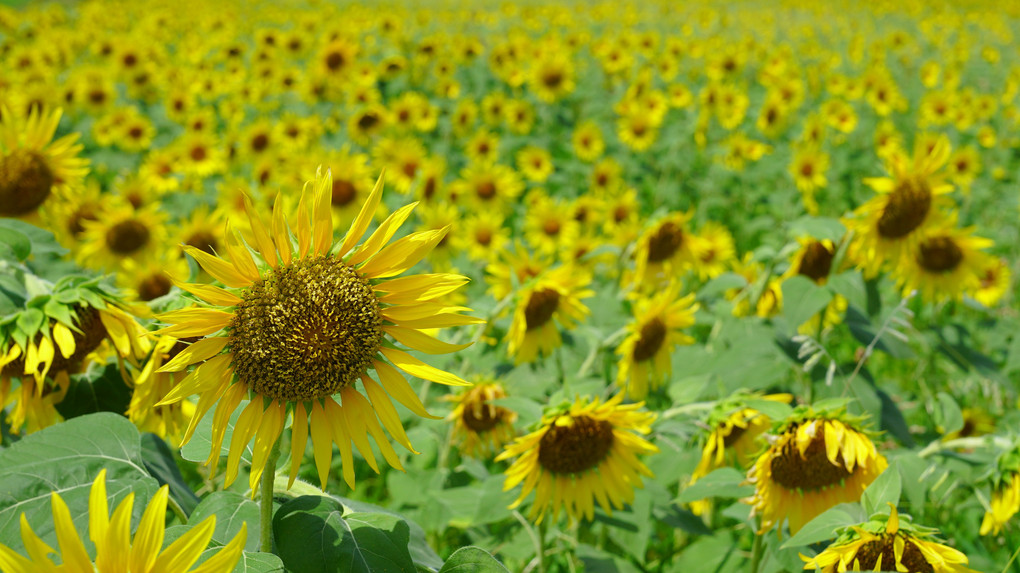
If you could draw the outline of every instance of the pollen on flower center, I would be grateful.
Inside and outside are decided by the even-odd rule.
[[[634,360],[640,362],[652,358],[661,347],[666,337],[667,329],[660,317],[655,317],[641,326],[640,337],[634,347],[632,356]]]
[[[940,236],[927,239],[920,244],[917,260],[921,267],[928,271],[935,273],[944,273],[953,271],[961,262],[963,258],[963,253],[959,246],[949,237]]]
[[[146,245],[150,238],[150,231],[144,224],[139,221],[131,219],[120,222],[113,226],[106,232],[105,239],[107,245],[111,251],[119,255],[128,255],[140,249]]]
[[[900,182],[889,196],[888,202],[879,219],[877,226],[878,233],[884,238],[891,239],[899,239],[905,237],[920,226],[924,221],[930,210],[932,202],[932,192],[928,183],[924,178],[910,177]]]
[[[55,177],[50,167],[41,155],[33,151],[17,149],[11,153],[0,157],[0,216],[21,216],[35,211],[49,196]]]
[[[657,263],[665,260],[671,257],[680,247],[683,241],[683,232],[681,228],[670,220],[660,226],[658,230],[650,237],[647,258],[648,262]]]
[[[538,462],[545,469],[555,474],[565,475],[583,472],[597,466],[608,454],[614,440],[612,423],[604,420],[596,420],[586,416],[573,416],[571,425],[562,425],[553,424],[542,437],[539,446]]]
[[[795,440],[791,439],[783,447],[779,454],[771,460],[772,479],[780,485],[790,490],[798,489],[812,491],[841,483],[851,472],[846,469],[841,453],[837,454],[836,464],[831,463],[826,454],[825,436],[819,434],[814,437],[801,456]]]
[[[256,393],[275,399],[294,401],[330,396],[351,385],[366,370],[377,351],[382,337],[380,312],[376,296],[368,280],[342,261],[329,255],[299,260],[273,270],[245,291],[230,324],[230,345],[237,377]]]
[[[870,541],[859,548],[854,558],[854,562],[859,562],[861,570],[873,570],[881,558],[882,570],[888,570],[898,564],[902,564],[903,570],[920,573],[933,573],[934,569],[917,546],[911,540],[905,540],[900,560],[897,562],[894,541],[896,535],[884,535],[879,539]]]
[[[560,299],[560,295],[558,291],[551,289],[545,288],[533,292],[525,309],[525,317],[527,330],[532,330],[540,327],[547,323],[552,317],[556,310]]]
[[[808,245],[799,266],[799,274],[806,276],[816,282],[828,276],[831,269],[831,265],[834,258],[834,252],[820,242],[816,241]]]

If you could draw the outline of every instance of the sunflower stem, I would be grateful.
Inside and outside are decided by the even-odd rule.
[[[751,568],[748,570],[752,573],[758,573],[764,551],[763,537],[760,533],[755,532],[752,551]]]
[[[547,522],[544,520],[538,524],[537,531],[538,542],[537,545],[538,571],[540,573],[545,573],[546,569],[545,558],[545,547]]]
[[[270,553],[273,545],[272,534],[273,502],[273,495],[277,462],[280,455],[279,439],[274,444],[266,462],[260,481],[260,551]]]

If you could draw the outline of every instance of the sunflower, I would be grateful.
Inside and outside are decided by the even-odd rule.
[[[592,120],[587,120],[578,125],[575,129],[572,136],[572,143],[575,155],[582,161],[589,162],[596,160],[602,155],[605,149],[605,143],[603,135],[598,123]]]
[[[519,174],[513,169],[504,165],[488,163],[470,163],[460,171],[460,179],[451,184],[451,189],[458,197],[462,197],[477,207],[485,209],[501,209],[519,196],[524,189],[524,184]]]
[[[500,141],[497,135],[490,131],[482,129],[464,143],[465,147],[464,152],[470,163],[478,163],[485,164],[495,162],[499,156]]]
[[[557,46],[551,46],[532,64],[530,82],[530,86],[532,90],[539,99],[547,103],[553,103],[557,100],[569,94],[575,89],[574,68],[569,52]]]
[[[581,299],[593,296],[595,292],[587,288],[591,281],[591,274],[568,265],[545,271],[520,288],[517,294],[517,303],[506,338],[508,342],[508,353],[517,364],[533,362],[538,355],[547,356],[562,344],[561,334],[558,325],[570,330],[591,312],[581,303]]]
[[[834,573],[846,571],[898,571],[944,573],[977,573],[965,566],[969,561],[964,553],[940,543],[933,538],[936,530],[912,524],[908,516],[899,516],[895,505],[890,503],[889,515],[876,515],[866,523],[841,529],[836,540],[823,551],[814,557],[800,556],[805,563],[804,569],[820,570],[824,573]]]
[[[521,493],[510,508],[518,507],[534,489],[535,497],[528,516],[539,524],[550,510],[554,521],[563,509],[570,520],[593,520],[595,501],[608,514],[634,500],[634,489],[643,487],[641,475],[650,478],[654,475],[637,456],[657,452],[657,447],[637,434],[649,434],[651,423],[657,418],[654,413],[640,411],[642,403],[622,405],[622,393],[603,403],[597,398],[590,401],[579,397],[573,404],[561,406],[543,417],[538,430],[519,438],[496,457],[496,461],[517,458],[507,470],[504,491],[510,490],[523,482]]]
[[[736,259],[736,251],[733,237],[728,228],[721,224],[710,220],[702,226],[697,233],[698,241],[702,246],[698,257],[694,262],[694,266],[701,280],[708,280],[723,274]]]
[[[506,408],[493,404],[491,401],[507,397],[504,387],[498,382],[476,382],[474,386],[446,398],[457,405],[446,419],[454,422],[453,439],[459,446],[464,455],[472,457],[488,456],[495,451],[501,450],[516,434],[513,425],[517,418],[517,414]]]
[[[201,420],[216,402],[212,450],[206,465],[216,467],[228,419],[246,395],[252,398],[241,414],[232,435],[227,466],[226,486],[236,479],[241,450],[255,437],[250,480],[253,492],[282,431],[289,409],[292,413],[290,480],[295,480],[310,432],[316,465],[323,488],[327,482],[334,441],[341,451],[344,480],[352,489],[355,485],[351,441],[373,469],[379,470],[367,436],[370,432],[388,464],[399,469],[401,465],[382,427],[407,449],[413,451],[390,400],[390,395],[420,416],[429,416],[403,376],[390,363],[408,374],[443,384],[468,385],[458,377],[428,365],[383,338],[385,333],[412,349],[442,354],[466,347],[440,342],[421,330],[477,323],[477,319],[457,314],[464,309],[434,302],[468,281],[457,274],[419,275],[387,280],[413,267],[444,238],[447,228],[410,234],[386,246],[413,209],[413,204],[395,211],[357,248],[381,200],[382,177],[341,243],[333,244],[330,172],[318,172],[302,192],[297,218],[289,224],[278,201],[268,230],[249,201],[246,205],[258,258],[232,232],[226,235],[224,249],[231,262],[189,246],[185,251],[229,289],[209,285],[177,284],[208,304],[166,313],[159,318],[172,325],[156,332],[177,337],[202,337],[161,368],[162,373],[180,371],[195,363],[198,367],[157,405],[171,404],[195,393],[201,396],[182,443],[187,443]],[[355,386],[360,378],[368,400]],[[376,371],[378,382],[368,375],[369,367]]]
[[[538,183],[544,183],[552,173],[554,168],[551,155],[548,150],[534,145],[522,148],[516,155],[516,160],[518,169],[528,180]]]
[[[176,253],[176,248],[164,247],[157,255],[151,258],[140,260],[127,259],[123,262],[117,275],[117,284],[126,291],[129,295],[142,302],[149,302],[166,295],[170,292],[173,286],[171,277],[181,279],[187,277],[189,273],[187,261]]]
[[[456,248],[466,251],[469,258],[473,260],[487,262],[495,259],[498,254],[504,251],[510,240],[511,233],[509,228],[505,223],[504,215],[495,211],[483,210],[468,214],[464,219],[464,232],[458,235],[459,243]]]
[[[164,238],[166,234],[165,215],[156,204],[137,210],[125,201],[124,204],[110,205],[102,220],[84,221],[81,247],[78,253],[78,262],[89,268],[110,270],[117,268],[126,260],[132,259],[138,261],[155,258],[165,243]]]
[[[1011,282],[1011,273],[1008,265],[1004,259],[997,257],[988,257],[984,268],[979,277],[979,286],[972,296],[980,303],[986,307],[992,307],[998,304],[1009,290]]]
[[[559,252],[573,244],[580,232],[580,224],[570,216],[570,212],[564,202],[550,197],[544,190],[537,189],[530,192],[527,198],[527,210],[524,222],[524,235],[530,245],[534,245],[537,251],[543,254],[552,255]]]
[[[695,261],[700,259],[702,248],[698,238],[686,228],[691,217],[690,213],[677,212],[669,215],[643,232],[637,241],[634,254],[635,266],[633,283],[653,288],[670,282],[683,271],[693,267]]]
[[[763,436],[773,425],[773,420],[763,413],[746,405],[747,399],[759,397],[755,395],[740,394],[718,402],[712,409],[707,422],[708,430],[704,437],[701,458],[698,465],[692,474],[690,486],[716,469],[727,466],[735,466],[741,469],[746,469],[753,463],[755,454],[761,451],[765,443]],[[691,510],[697,515],[704,515],[712,504],[706,500],[691,502]],[[760,395],[761,399],[789,403],[793,397],[789,394]]]
[[[83,224],[87,221],[97,221],[103,218],[109,201],[102,193],[98,181],[90,178],[78,189],[71,191],[60,191],[54,194],[57,200],[47,202],[40,210],[41,221],[46,229],[53,232],[58,242],[73,251],[77,250],[85,229]]]
[[[815,517],[836,504],[857,502],[869,484],[886,469],[888,463],[865,433],[858,428],[860,420],[847,415],[844,408],[816,411],[803,405],[779,425],[777,438],[758,459],[748,473],[748,481],[755,485],[755,493],[745,501],[753,506],[753,513],[760,516],[762,533],[774,527],[781,528],[784,521],[788,521],[790,533],[794,534]]]
[[[420,141],[412,137],[404,136],[397,138],[383,138],[373,147],[374,164],[385,168],[386,181],[394,186],[400,193],[405,194],[409,192],[423,163],[427,160],[427,151]]]
[[[195,406],[191,401],[185,400],[169,405],[157,406],[155,405],[186,377],[184,372],[158,372],[164,364],[171,360],[187,347],[187,343],[169,336],[160,336],[155,343],[151,354],[142,369],[132,371],[132,395],[126,415],[141,431],[154,433],[174,444],[179,444],[189,421],[194,414]]]
[[[699,307],[693,293],[680,297],[678,283],[672,283],[665,289],[648,298],[642,297],[634,304],[635,318],[626,328],[627,336],[615,351],[620,357],[616,383],[626,395],[635,400],[642,400],[650,390],[654,390],[663,384],[672,374],[671,356],[676,345],[691,345],[695,340],[681,330],[690,327],[695,323],[694,315]]]
[[[817,240],[811,237],[804,236],[796,238],[800,247],[794,254],[789,268],[783,278],[799,275],[806,277],[821,286],[825,285],[829,277],[834,270],[832,266],[838,246],[830,239]]]
[[[355,218],[368,195],[372,189],[373,183],[367,155],[351,151],[349,146],[344,146],[341,150],[326,153],[323,157],[323,167],[333,173],[331,202],[334,213],[334,223],[341,227],[349,225]]]
[[[801,147],[796,150],[790,166],[789,171],[793,178],[796,186],[801,193],[805,209],[810,215],[818,215],[818,204],[815,198],[815,192],[826,187],[828,182],[825,173],[829,167],[829,155],[815,147]]]
[[[857,209],[853,216],[843,221],[849,230],[855,232],[849,254],[867,274],[872,276],[887,265],[896,266],[909,261],[909,253],[916,252],[918,237],[926,230],[941,223],[945,218],[942,211],[947,200],[944,196],[952,190],[952,186],[944,183],[942,174],[937,173],[947,161],[950,151],[948,139],[941,135],[929,153],[920,141],[916,148],[911,161],[901,152],[891,153],[888,169],[893,177],[864,179],[864,183],[880,194]]]
[[[646,111],[638,109],[619,117],[617,121],[617,134],[621,142],[636,152],[646,151],[658,138],[658,127],[653,117]]]
[[[536,118],[536,113],[531,103],[525,100],[517,99],[507,100],[505,107],[506,121],[508,129],[512,132],[519,135],[526,135],[530,133],[534,125]]]
[[[52,516],[62,563],[57,566],[48,555],[56,552],[35,534],[23,513],[21,519],[21,532],[28,559],[0,543],[0,569],[9,573],[54,573],[60,571],[88,572],[97,571],[130,571],[134,573],[230,573],[240,558],[247,538],[247,525],[243,522],[240,530],[230,542],[194,568],[212,538],[216,524],[216,515],[208,517],[178,537],[164,549],[163,545],[169,486],[163,485],[147,504],[132,541],[130,531],[134,494],[130,493],[123,499],[113,513],[109,514],[106,484],[106,469],[102,469],[92,484],[89,498],[88,517],[90,546],[94,546],[95,558],[91,557],[74,524],[71,510],[56,491],[51,493]]]
[[[77,142],[78,134],[70,134],[52,141],[63,111],[58,109],[45,113],[35,106],[26,117],[15,115],[5,106],[0,109],[0,216],[7,217],[32,218],[51,195],[58,193],[66,195],[72,190],[79,187],[88,171],[88,160],[77,157],[83,146]]]
[[[928,231],[919,241],[912,257],[893,269],[893,274],[904,293],[919,291],[924,299],[931,301],[961,298],[963,294],[972,294],[980,288],[980,282],[988,267],[990,257],[982,251],[994,245],[991,240],[972,235],[974,228],[960,229],[951,226],[945,229]],[[950,226],[956,221],[954,216],[950,221]]]
[[[495,252],[492,261],[486,268],[487,275],[486,279],[490,286],[488,294],[499,302],[514,293],[516,287],[540,275],[552,262],[551,258],[529,250],[520,240],[515,240],[513,248]]]
[[[993,491],[989,508],[984,515],[980,528],[980,535],[999,535],[1010,519],[1020,511],[1020,467],[1015,467],[1012,471],[998,477],[993,486]]]

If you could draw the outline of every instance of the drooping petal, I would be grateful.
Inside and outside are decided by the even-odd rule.
[[[255,434],[255,441],[253,447],[252,463],[250,475],[250,487],[254,492],[265,469],[271,450],[281,435],[286,414],[286,404],[278,400],[273,400],[263,414],[261,423]]]
[[[362,374],[361,379],[371,402],[371,406],[391,436],[412,453],[420,453],[413,448],[403,427],[398,414],[389,397],[380,385],[366,374]]]
[[[330,396],[323,400],[328,427],[332,435],[333,440],[337,445],[341,455],[342,474],[345,481],[352,490],[355,488],[355,478],[353,466],[353,454],[347,414]]]
[[[312,408],[310,422],[310,427],[313,446],[314,461],[319,475],[321,487],[324,488],[327,481],[332,458],[332,441],[331,434],[325,414],[319,401],[312,401]]]
[[[374,360],[373,365],[378,375],[380,383],[385,389],[387,393],[418,416],[437,420],[442,418],[428,414],[419,398],[414,392],[402,374],[388,364],[378,360]]]
[[[207,393],[230,378],[229,372],[233,354],[222,354],[211,358],[197,367],[168,393],[156,406],[163,406],[177,402],[190,395]]]
[[[259,428],[263,417],[263,402],[260,396],[255,396],[242,411],[233,429],[229,449],[224,487],[228,487],[236,479],[242,454]],[[253,466],[251,471],[256,473],[257,469]]]
[[[288,484],[288,489],[294,485],[306,447],[308,435],[308,422],[306,410],[303,402],[298,402],[294,404],[291,440],[291,461]]]

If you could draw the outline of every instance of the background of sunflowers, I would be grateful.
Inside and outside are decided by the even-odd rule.
[[[443,570],[475,561],[480,571],[502,570],[482,548],[512,571],[796,571],[844,528],[897,507],[967,556],[978,571],[1020,571],[1016,509],[991,510],[996,491],[1020,491],[1017,445],[1020,324],[1016,309],[1018,117],[1017,6],[995,2],[815,2],[483,4],[182,3],[174,7],[108,1],[0,7],[0,358],[5,412],[0,467],[0,543],[22,552],[21,514],[50,545],[57,545],[48,492],[58,490],[84,533],[90,486],[103,467],[110,497],[147,500],[168,483],[167,544],[209,515],[218,516],[210,554],[247,525],[248,540],[236,571]],[[480,385],[470,399],[418,379],[411,386],[438,421],[396,406],[418,455],[399,451],[404,473],[353,452],[354,490],[336,478],[350,469],[334,455],[326,496],[315,485],[319,472],[306,456],[294,489],[277,488],[275,556],[258,552],[259,507],[242,478],[223,491],[223,475],[196,464],[209,459],[215,423],[207,418],[180,452],[176,447],[196,406],[192,401],[155,406],[185,375],[157,371],[191,341],[148,335],[165,324],[155,316],[192,303],[172,281],[210,282],[181,244],[217,254],[228,249],[227,220],[249,238],[244,196],[266,217],[275,203],[293,211],[319,165],[331,172],[332,221],[340,236],[356,218],[381,172],[387,190],[374,224],[412,200],[420,202],[406,225],[416,231],[450,228],[418,270],[468,275],[472,282],[442,300],[468,308],[486,324],[442,327],[443,339],[473,346],[446,356],[417,357]],[[622,512],[555,499],[543,520],[504,488],[509,467],[526,481],[539,468],[495,459],[512,436],[539,431],[598,396],[606,403],[627,391],[624,403],[642,401],[648,443],[640,459],[648,471]],[[819,410],[845,399],[845,420],[860,419],[889,465],[859,499],[834,508],[791,535],[782,530],[783,503],[751,510],[748,474],[766,442],[739,439],[796,415],[781,395]],[[626,499],[603,467],[581,490]],[[756,535],[761,515],[779,516],[779,527]],[[702,460],[706,451],[724,453],[717,464]]]

